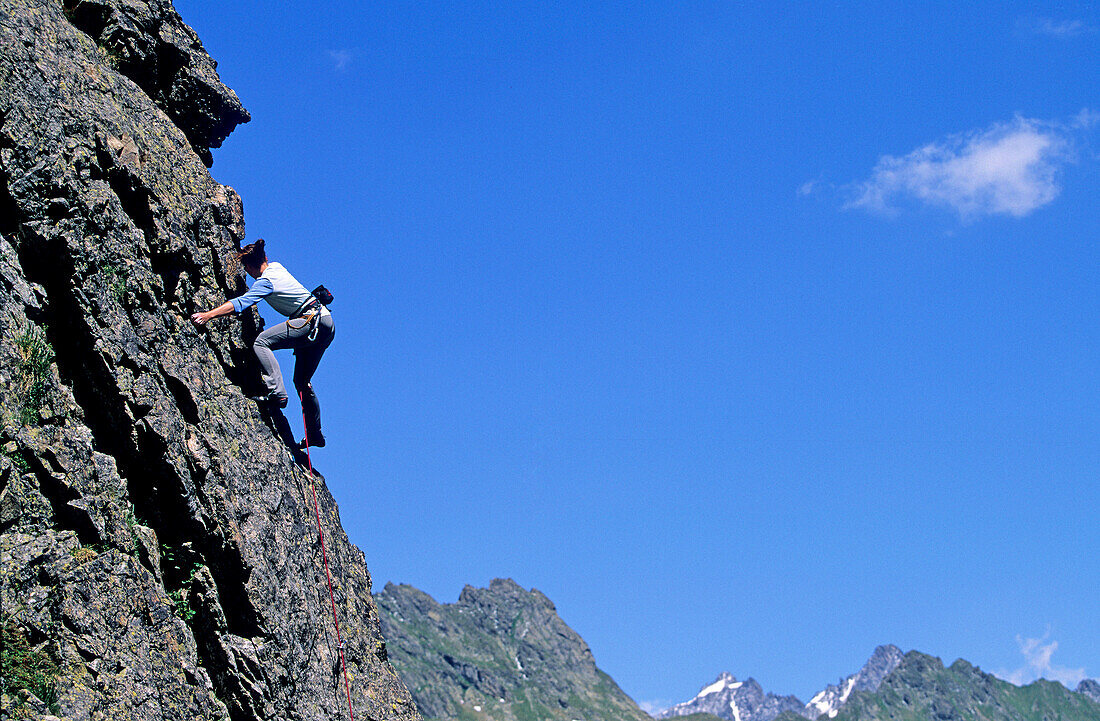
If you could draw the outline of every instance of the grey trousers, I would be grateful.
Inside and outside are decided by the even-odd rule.
[[[262,332],[254,342],[253,349],[260,363],[262,378],[270,394],[280,400],[288,398],[280,368],[273,351],[292,347],[296,358],[293,379],[294,386],[301,396],[308,435],[315,437],[320,434],[320,406],[310,382],[316,370],[323,354],[334,338],[334,325],[331,315],[326,315],[318,320],[318,331],[314,340],[309,340],[312,324],[304,319],[289,319]]]

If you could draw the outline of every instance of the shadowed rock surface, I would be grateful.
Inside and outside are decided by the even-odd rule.
[[[196,329],[189,314],[215,306],[246,287],[233,255],[245,235],[239,195],[209,177],[210,152],[249,114],[217,76],[214,63],[168,1],[152,0],[0,0],[0,447],[0,583],[5,714],[80,719],[337,719],[347,712],[307,477],[275,434],[274,422],[241,392],[259,390],[248,344],[262,325],[255,311]],[[419,717],[410,696],[388,662],[364,558],[342,531],[335,503],[319,477],[317,486],[358,719],[413,721]]]
[[[375,596],[393,662],[410,688],[424,718],[509,721],[562,720],[653,721],[596,664],[585,641],[558,616],[550,600],[536,590],[526,591],[512,580],[495,579],[487,590],[466,586],[455,604],[441,604],[412,586],[388,584]]]

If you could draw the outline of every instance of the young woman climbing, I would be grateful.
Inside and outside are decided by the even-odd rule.
[[[193,314],[191,318],[196,325],[203,325],[213,318],[235,312],[239,313],[263,299],[275,310],[289,319],[262,332],[255,340],[253,349],[260,363],[263,381],[268,390],[266,395],[251,397],[260,403],[282,408],[287,405],[287,395],[279,365],[272,351],[292,347],[296,358],[293,383],[301,398],[307,433],[308,446],[322,447],[326,444],[321,430],[319,401],[310,383],[323,354],[334,338],[334,325],[330,311],[280,264],[267,261],[263,238],[242,248],[237,256],[245,270],[255,281],[247,293],[226,302],[212,310]]]

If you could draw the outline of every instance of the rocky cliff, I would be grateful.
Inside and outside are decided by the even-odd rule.
[[[559,617],[552,602],[537,590],[526,591],[513,581],[496,579],[485,590],[466,586],[455,604],[441,604],[412,586],[388,584],[376,597],[392,658],[426,718],[507,721],[652,721],[596,664],[585,641]]]
[[[210,177],[211,152],[249,114],[216,74],[216,65],[167,0],[0,0],[0,480],[0,526],[4,714],[91,719],[338,719],[347,714],[308,478],[276,433],[281,417],[267,417],[242,392],[257,376],[247,345],[262,323],[254,312],[201,330],[189,323],[189,313],[214,306],[245,288],[234,254],[244,236],[242,199]],[[417,720],[412,699],[388,662],[364,558],[342,531],[335,502],[317,479],[356,718]]]

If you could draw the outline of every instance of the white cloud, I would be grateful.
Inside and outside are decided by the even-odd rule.
[[[1073,688],[1086,677],[1085,668],[1066,668],[1052,663],[1052,656],[1059,646],[1057,641],[1048,641],[1050,630],[1040,638],[1027,638],[1017,635],[1016,640],[1025,661],[1025,665],[1013,671],[997,671],[996,675],[1016,685],[1022,685],[1030,683],[1039,678],[1044,678],[1060,682],[1069,688]]]
[[[334,69],[337,71],[342,71],[346,69],[352,60],[352,54],[349,50],[344,49],[332,50],[328,51],[329,58],[334,62]]]
[[[672,702],[665,700],[651,700],[649,701],[642,701],[638,702],[639,707],[648,714],[653,715],[671,706]]]
[[[880,158],[869,179],[852,187],[854,197],[844,206],[892,214],[898,210],[897,204],[907,200],[954,210],[965,221],[988,215],[1024,216],[1049,203],[1060,193],[1059,175],[1062,167],[1072,159],[1070,129],[1063,124],[1016,117],[1012,122],[995,124],[987,129],[950,137],[921,147],[902,157],[884,156]],[[1091,116],[1078,116],[1078,121],[1091,120]]]
[[[1100,122],[1100,112],[1094,111],[1084,107],[1078,114],[1073,117],[1072,122],[1074,127],[1082,129],[1087,129],[1092,127]]]
[[[1023,19],[1019,20],[1019,28],[1029,34],[1058,38],[1072,38],[1096,32],[1097,28],[1079,19],[1057,19],[1045,17]]]

